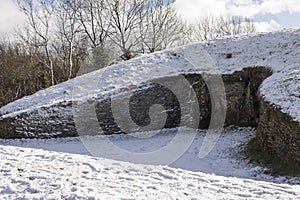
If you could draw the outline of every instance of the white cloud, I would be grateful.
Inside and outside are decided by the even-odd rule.
[[[250,18],[255,15],[259,13],[260,11],[260,5],[257,4],[252,1],[253,0],[247,1],[243,1],[241,2],[237,0],[233,1],[231,1],[226,5],[227,9],[227,14],[232,15],[241,16]]]
[[[278,30],[281,28],[281,25],[275,21],[273,20],[272,20],[268,22],[256,22],[255,24],[258,30],[258,32],[268,32]]]
[[[5,34],[10,35],[13,33],[15,27],[23,23],[25,18],[22,13],[18,10],[17,6],[14,4],[13,0],[0,0],[0,34],[5,35]]]
[[[276,19],[276,15],[283,13],[290,13],[290,20],[295,21],[292,14],[300,14],[300,0],[176,0],[175,6],[185,20],[192,21],[200,17],[207,16],[232,15],[245,17],[253,19],[255,21],[256,15],[264,16],[265,15],[274,15],[274,19]],[[259,22],[255,22],[255,23],[259,32],[267,32],[281,29],[283,27],[289,27],[288,23],[286,23],[281,20],[281,24],[274,20],[270,20],[270,18],[264,20],[264,18],[260,16]],[[287,21],[289,18],[287,16]]]
[[[300,0],[263,0],[259,1],[255,0],[176,0],[174,6],[175,4],[176,9],[180,12],[184,19],[189,20],[195,19],[196,17],[211,16],[209,15],[216,16],[227,14],[234,15],[238,15],[251,18],[258,14],[278,14],[284,12],[296,13],[300,13]],[[13,33],[15,27],[24,23],[25,19],[22,13],[18,11],[18,9],[14,3],[14,0],[0,0],[0,34],[9,34]],[[271,30],[276,29],[279,27],[277,22],[273,21],[268,22],[263,22],[257,23],[259,30]]]
[[[264,0],[260,1],[248,0],[176,0],[175,6],[185,19],[189,20],[198,17],[212,15],[222,15],[220,14],[237,15],[247,17],[252,17],[258,14],[278,14],[283,12],[287,12],[294,13],[300,12],[300,0]]]
[[[298,0],[265,0],[261,5],[261,10],[259,10],[263,13],[267,13],[276,14],[284,12],[292,12],[290,13],[296,12],[300,12],[300,1]]]
[[[176,8],[184,19],[188,20],[192,20],[199,17],[224,14],[226,13],[226,2],[222,0],[176,0],[175,5]]]

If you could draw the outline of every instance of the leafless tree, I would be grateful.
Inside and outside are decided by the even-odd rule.
[[[92,45],[92,47],[97,47],[103,44],[105,41],[107,37],[107,33],[111,23],[110,22],[110,18],[107,14],[105,3],[107,2],[103,0],[78,0],[77,5],[71,6],[77,10],[77,18],[83,27],[84,32],[85,32],[89,39]]]
[[[255,25],[250,19],[232,16],[222,16],[218,17],[207,17],[198,19],[198,20],[189,27],[189,33],[191,37],[192,42],[194,42],[214,39],[220,37],[228,36],[232,35],[243,34],[255,33],[256,31],[256,27]]]
[[[141,38],[139,30],[139,26],[143,17],[144,13],[144,0],[114,0],[112,1],[107,1],[106,8],[108,12],[107,15],[111,17],[111,26],[108,31],[108,35],[111,41],[113,41],[120,49],[122,53],[121,58],[124,60],[128,60],[134,57],[139,51],[137,47],[141,42]]]
[[[64,71],[67,72],[66,79],[71,79],[75,75],[78,70],[78,63],[83,59],[85,53],[86,45],[84,42],[85,41],[82,33],[82,27],[80,23],[79,24],[77,19],[78,5],[78,0],[62,0],[57,3],[55,15],[56,15],[56,22],[57,30],[55,34],[57,39],[56,38],[56,42],[53,42],[53,46],[56,51],[57,56],[61,58],[62,62],[64,65]]]
[[[207,17],[199,19],[193,25],[190,31],[194,34],[190,34],[191,37],[195,37],[193,38],[198,41],[203,41],[212,39],[216,37],[216,33],[217,29],[216,24],[216,19],[215,19],[211,17]]]
[[[188,28],[183,22],[176,11],[173,4],[173,0],[16,0],[20,9],[27,15],[28,25],[20,36],[30,49],[30,51],[41,51],[45,54],[43,63],[51,70],[52,84],[54,84],[53,63],[53,58],[59,58],[63,64],[64,71],[67,79],[72,78],[77,71],[80,60],[90,60],[90,55],[92,55],[93,62],[98,68],[107,66],[111,60],[112,52],[108,49],[112,46],[117,47],[121,59],[128,60],[140,53],[151,53],[160,50],[184,44],[188,42],[194,42],[212,39],[229,35],[252,33],[256,31],[254,23],[250,20],[237,17],[221,17],[217,18],[209,17],[197,20],[198,21]]]
[[[86,35],[89,40],[91,48],[94,61],[96,65],[100,65],[97,67],[100,68],[107,66],[110,60],[108,53],[108,49],[106,46],[108,35],[108,31],[111,25],[111,19],[106,5],[108,1],[102,0],[78,0],[77,5],[77,18],[81,25]]]
[[[221,36],[226,35],[230,35],[245,34],[252,33],[256,32],[256,28],[254,23],[249,19],[248,18],[244,18],[233,16],[230,17],[222,16],[221,17],[217,19],[217,23],[216,23],[220,33],[219,33]]]
[[[52,84],[58,81],[54,77],[54,71],[61,71],[64,75],[66,80],[72,78],[77,72],[80,61],[84,59],[84,55],[86,51],[86,44],[82,33],[81,24],[77,21],[78,4],[79,0],[16,0],[19,7],[27,17],[27,26],[21,31],[18,32],[21,39],[31,51],[38,52],[41,54],[41,62],[50,69]],[[56,66],[52,63],[55,57]]]
[[[141,16],[143,18],[139,21],[141,22],[140,29],[141,33],[142,43],[143,52],[148,52],[152,53],[153,52],[171,47],[181,38],[181,34],[183,31],[183,24],[180,18],[177,14],[175,9],[173,5],[173,0],[149,0],[145,2],[145,6],[144,11],[145,9],[146,14]]]
[[[38,51],[42,48],[45,54],[46,58],[41,62],[49,68],[51,75],[51,79],[52,85],[54,85],[54,81],[53,64],[51,55],[50,50],[50,45],[51,35],[50,31],[51,27],[51,20],[53,15],[54,9],[54,0],[41,0],[37,1],[33,0],[16,0],[17,4],[23,13],[26,15],[27,19],[28,25],[25,30],[25,34],[19,34],[19,37],[29,46],[34,48],[34,51]]]

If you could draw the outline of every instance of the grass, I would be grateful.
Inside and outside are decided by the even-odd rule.
[[[286,176],[295,176],[299,177],[300,175],[300,164],[298,163],[289,163],[285,162],[282,158],[280,158],[269,151],[264,149],[257,138],[253,138],[248,144],[246,148],[246,153],[249,158],[250,158],[250,162],[258,164],[267,168],[270,169],[270,173],[275,176],[279,175]]]

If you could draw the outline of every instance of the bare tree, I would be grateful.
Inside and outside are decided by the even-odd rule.
[[[64,66],[64,71],[67,72],[66,79],[71,79],[75,75],[78,70],[78,64],[83,58],[85,51],[86,45],[84,44],[84,40],[81,27],[82,28],[81,24],[77,20],[78,4],[78,0],[61,0],[56,7],[56,13],[55,11],[56,19],[56,23],[57,29],[56,34],[58,42],[54,42],[53,46],[56,51],[58,57],[60,57]]]
[[[215,19],[211,17],[204,17],[206,18],[198,19],[197,21],[193,26],[191,30],[194,33],[190,36],[194,37],[195,40],[200,41],[210,40],[216,37],[216,33],[217,29],[216,24],[216,19]]]
[[[92,45],[92,47],[97,47],[103,44],[105,41],[107,37],[107,33],[111,23],[110,18],[107,14],[105,5],[106,1],[102,0],[78,0],[77,4],[77,8],[76,9],[76,5],[72,6],[74,9],[74,6],[77,11],[77,17],[79,21],[82,25],[84,31],[88,37]]]
[[[108,12],[107,14],[111,17],[111,26],[108,31],[108,35],[111,41],[113,41],[120,49],[122,53],[121,58],[124,60],[128,60],[134,57],[139,51],[137,48],[141,42],[141,38],[139,30],[139,26],[143,18],[144,12],[144,0],[115,0],[113,1],[107,1],[106,7]]]
[[[54,77],[54,71],[61,72],[64,74],[65,79],[71,79],[76,73],[80,63],[84,58],[86,51],[86,44],[82,33],[81,24],[78,22],[77,17],[78,0],[16,0],[19,7],[27,17],[27,26],[21,31],[19,33],[20,38],[33,53],[39,52],[41,60],[40,63],[42,63],[50,69],[52,86],[55,82],[59,82]],[[54,65],[54,57],[55,59],[56,65]]]
[[[208,17],[199,20],[191,26],[187,27],[179,16],[174,7],[173,0],[64,0],[16,0],[20,9],[27,15],[28,25],[20,35],[21,39],[25,42],[31,51],[43,52],[41,58],[46,66],[50,69],[52,81],[54,85],[53,58],[59,59],[63,67],[66,79],[74,77],[81,61],[86,60],[99,68],[107,66],[112,59],[110,47],[116,47],[121,59],[128,60],[140,53],[149,53],[175,46],[186,44],[188,39],[192,42],[207,40],[228,35],[252,33],[256,31],[254,23],[250,20],[237,17],[222,17],[216,18]],[[90,55],[92,55],[92,62],[90,62]]]
[[[256,27],[255,25],[250,19],[232,16],[231,17],[227,16],[222,16],[218,17],[207,17],[198,19],[198,20],[189,27],[189,34],[190,32],[192,42],[194,42],[214,39],[220,37],[228,36],[232,35],[243,34],[255,33],[256,31]]]
[[[51,76],[51,82],[54,86],[54,81],[53,64],[51,55],[50,50],[50,42],[51,36],[50,32],[51,26],[51,21],[54,9],[54,0],[41,0],[37,1],[33,0],[16,0],[17,4],[21,10],[27,17],[28,27],[24,30],[26,30],[25,34],[20,34],[19,37],[29,46],[33,47],[35,51],[39,51],[42,48],[46,56],[46,58],[41,61],[43,64],[49,68]]]
[[[247,18],[243,18],[235,16],[228,17],[224,16],[219,17],[217,20],[216,26],[217,25],[220,36],[243,34],[253,33],[257,31],[256,28],[255,24],[249,19]]]
[[[150,53],[170,47],[181,38],[181,35],[184,29],[183,24],[180,18],[177,14],[175,9],[173,5],[173,0],[149,0],[145,2],[145,6],[144,11],[145,9],[146,14],[141,16],[141,21],[140,29],[141,33],[142,43],[143,52],[150,52]]]
[[[107,1],[103,0],[78,0],[77,5],[77,20],[81,23],[83,30],[88,38],[90,43],[93,57],[95,64],[100,68],[107,66],[109,62],[108,48],[106,46],[108,35],[108,31],[111,25],[111,19],[108,13],[106,5]]]

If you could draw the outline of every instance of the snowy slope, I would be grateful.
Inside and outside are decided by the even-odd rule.
[[[33,108],[44,107],[63,102],[93,99],[96,95],[104,97],[108,94],[120,92],[123,89],[138,85],[143,82],[157,78],[181,74],[202,72],[224,74],[229,74],[246,67],[264,66],[274,70],[274,75],[262,84],[261,95],[269,102],[279,107],[297,121],[300,121],[300,101],[299,95],[292,93],[299,88],[299,82],[298,80],[300,64],[300,29],[296,30],[286,30],[278,32],[253,35],[251,36],[238,36],[231,38],[220,39],[182,47],[139,57],[130,61],[111,66],[105,69],[93,72],[50,88],[19,100],[1,108],[0,115],[3,118],[25,112],[31,112]],[[284,85],[275,83],[284,82],[292,76],[298,78],[292,82],[288,82]],[[227,58],[227,54],[232,54],[232,59]]]
[[[125,163],[128,158],[120,158],[116,160],[106,159],[114,157],[109,150],[105,151],[105,155],[101,158],[92,157],[82,142],[81,138],[31,139],[7,140],[0,140],[0,194],[0,199],[30,199],[34,198],[51,199],[105,199],[109,198],[120,199],[155,199],[159,198],[168,199],[286,199],[300,199],[300,178],[274,176],[265,174],[267,169],[252,164],[243,156],[242,152],[246,143],[255,136],[255,130],[248,128],[241,128],[237,130],[225,130],[211,153],[203,159],[199,159],[198,153],[205,134],[205,130],[199,130],[194,142],[186,152],[175,162],[168,167]],[[134,152],[144,152],[160,148],[170,141],[173,131],[167,132],[145,139],[131,138],[127,135],[112,135],[111,139],[115,144]],[[99,146],[106,142],[99,136],[84,136]],[[188,128],[179,134],[190,134]]]
[[[198,130],[197,134],[193,142],[182,156],[174,162],[169,164],[170,167],[197,172],[212,174],[229,177],[246,178],[261,181],[265,181],[277,183],[300,184],[300,178],[294,177],[273,176],[267,173],[269,169],[262,167],[250,162],[244,152],[246,144],[255,137],[256,133],[255,129],[251,128],[240,128],[235,130],[223,130],[222,134],[212,151],[204,158],[200,159],[198,154],[206,134],[206,130]],[[107,141],[105,137],[100,136],[87,136],[68,138],[36,139],[18,139],[0,140],[0,145],[7,146],[16,146],[26,148],[42,149],[48,151],[52,151],[92,156],[92,153],[88,151],[83,141],[89,140],[95,145],[103,147]],[[127,134],[115,135],[111,135],[109,138],[115,145],[133,153],[144,153],[163,148],[174,136],[174,132],[170,129],[163,132],[152,137],[143,139],[131,137]],[[113,154],[114,153],[111,145],[110,149],[106,149],[100,157],[139,164],[158,164],[154,161],[148,160],[146,162],[134,160],[130,160],[127,156]],[[183,129],[179,134],[186,135],[191,133],[192,129]],[[180,142],[185,144],[185,141]]]
[[[247,179],[229,178],[214,175],[188,171],[161,166],[139,165],[93,157],[72,154],[52,152],[42,150],[14,147],[0,146],[0,175],[1,179],[0,186],[0,199],[7,199],[105,199],[109,198],[120,199],[220,199],[300,199],[300,186],[257,181]]]

